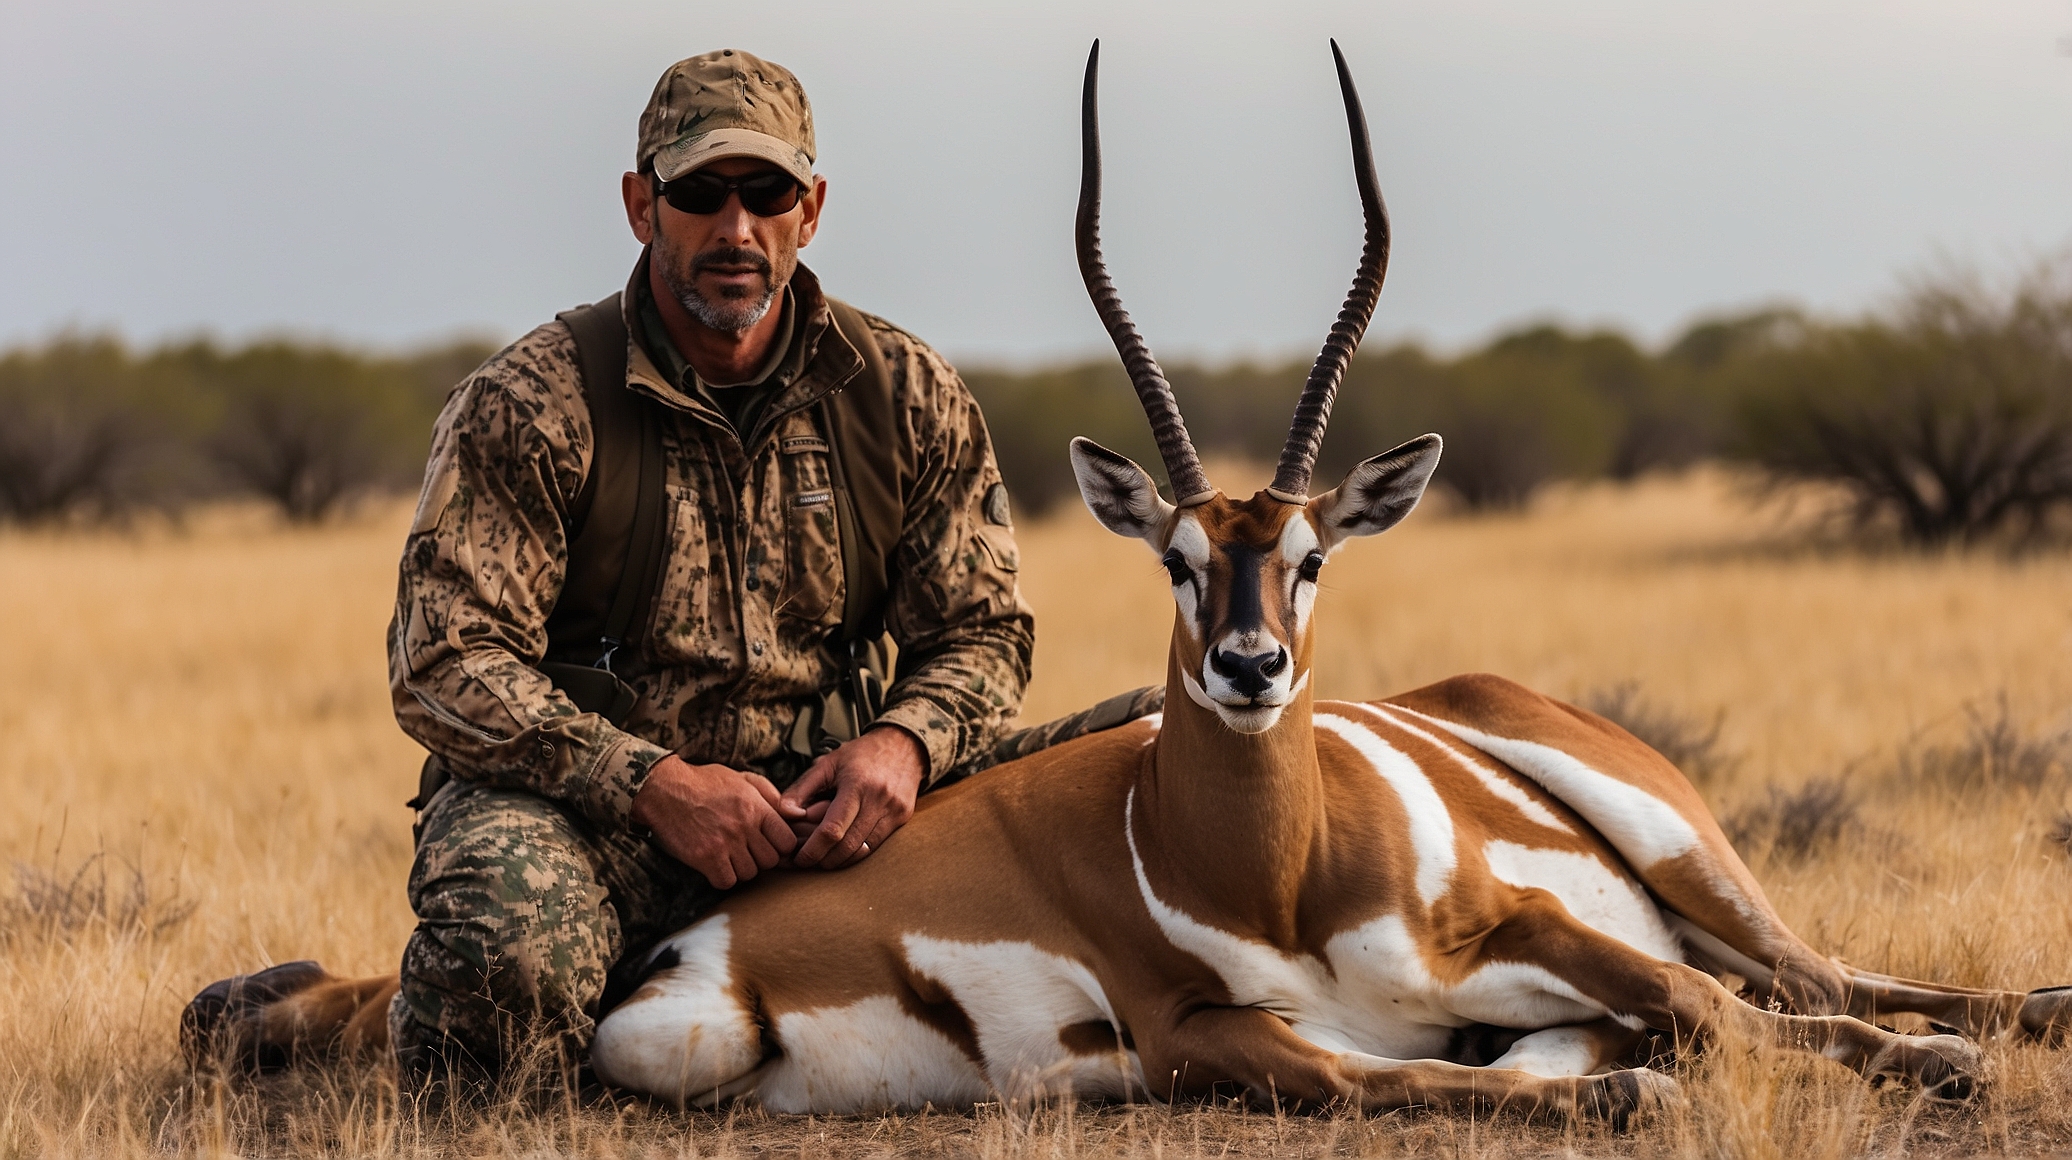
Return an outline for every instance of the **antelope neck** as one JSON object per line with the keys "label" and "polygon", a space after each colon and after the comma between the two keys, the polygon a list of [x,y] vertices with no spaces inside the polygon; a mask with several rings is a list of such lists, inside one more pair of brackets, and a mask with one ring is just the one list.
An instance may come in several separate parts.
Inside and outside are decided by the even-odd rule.
{"label": "antelope neck", "polygon": [[1298,945],[1295,905],[1316,843],[1324,836],[1324,796],[1313,731],[1311,694],[1305,681],[1272,728],[1255,735],[1230,730],[1216,713],[1197,704],[1181,684],[1186,665],[1177,642],[1169,658],[1167,696],[1162,725],[1139,775],[1133,803],[1135,835],[1155,887],[1167,902],[1198,915],[1211,913],[1231,932],[1291,949]]}

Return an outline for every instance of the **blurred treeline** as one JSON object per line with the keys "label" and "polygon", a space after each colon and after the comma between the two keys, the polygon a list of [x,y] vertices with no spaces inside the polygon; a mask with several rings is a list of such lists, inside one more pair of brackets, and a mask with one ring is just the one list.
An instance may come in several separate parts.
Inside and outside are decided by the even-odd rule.
{"label": "blurred treeline", "polygon": [[[1427,430],[1441,433],[1447,442],[1436,482],[1469,509],[1496,509],[1521,505],[1547,480],[1607,477],[1627,480],[1651,468],[1676,466],[1722,450],[1731,423],[1723,371],[1776,325],[1771,314],[1705,324],[1661,353],[1647,352],[1622,335],[1541,325],[1503,335],[1480,349],[1447,359],[1413,343],[1364,350],[1354,358],[1337,397],[1312,487],[1325,491],[1353,464]],[[1119,362],[1109,361],[1020,375],[974,370],[965,374],[991,423],[1004,474],[1021,505],[1037,511],[1076,494],[1063,448],[1072,435],[1084,435],[1129,455],[1165,481],[1142,411]],[[1215,369],[1180,364],[1165,367],[1198,450],[1273,462],[1281,450],[1310,363],[1295,359],[1283,364],[1242,363]]]}
{"label": "blurred treeline", "polygon": [[[1884,311],[1853,321],[1818,320],[1784,308],[1704,319],[1652,351],[1615,332],[1532,325],[1452,356],[1411,344],[1369,347],[1355,358],[1340,391],[1313,486],[1326,489],[1353,463],[1428,430],[1447,439],[1436,485],[1468,511],[1519,507],[1552,480],[1626,479],[1707,458],[1742,461],[1776,482],[1811,480],[1833,484],[1855,518],[1922,544],[2035,535],[2072,506],[2072,260],[2053,260],[1999,285],[1957,269],[1917,280]],[[320,520],[360,493],[415,487],[433,420],[450,387],[493,351],[490,343],[468,340],[404,355],[376,355],[323,344],[274,340],[233,348],[201,340],[134,353],[112,338],[73,335],[0,355],[0,518],[23,522],[105,518],[232,493],[263,495],[294,521]],[[1094,438],[1164,475],[1122,367],[1111,358],[1036,371],[965,370],[987,415],[1003,472],[1023,514],[1040,514],[1076,493],[1064,449],[1075,434]],[[1201,452],[1275,460],[1309,365],[1288,363],[1166,367]]]}
{"label": "blurred treeline", "polygon": [[[1774,482],[1815,481],[1834,485],[1852,518],[1919,544],[2035,535],[2072,506],[2072,259],[2044,262],[2000,285],[1958,268],[1915,279],[1887,310],[1854,321],[1822,321],[1782,307],[1702,319],[1656,351],[1617,333],[1536,325],[1503,334],[1481,348],[1445,358],[1415,344],[1366,348],[1355,358],[1339,391],[1312,487],[1328,490],[1352,464],[1429,430],[1446,439],[1435,485],[1469,511],[1520,507],[1551,480],[1633,479],[1643,473],[1713,458],[1743,462]],[[991,423],[1004,474],[1022,507],[1039,512],[1076,491],[1063,449],[1070,436],[1083,434],[1131,456],[1164,481],[1159,459],[1123,370],[1113,359],[1035,373],[965,372]],[[1206,368],[1175,364],[1166,368],[1197,448],[1271,462],[1277,459],[1309,365],[1293,362]]]}
{"label": "blurred treeline", "polygon": [[39,346],[0,353],[0,518],[23,522],[118,519],[141,510],[175,511],[195,501],[235,494],[263,496],[294,522],[317,522],[366,491],[414,489],[421,475],[432,424],[450,388],[497,348],[490,342],[464,340],[406,355],[374,355],[329,344],[275,339],[232,348],[201,339],[137,353],[109,336],[63,335]]}

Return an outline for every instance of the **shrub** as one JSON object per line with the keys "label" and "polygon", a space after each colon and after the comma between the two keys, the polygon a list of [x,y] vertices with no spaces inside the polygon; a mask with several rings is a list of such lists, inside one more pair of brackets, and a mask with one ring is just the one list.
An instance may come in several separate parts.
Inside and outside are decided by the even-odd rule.
{"label": "shrub", "polygon": [[113,873],[105,854],[94,854],[67,872],[18,861],[13,865],[15,885],[11,895],[0,895],[0,945],[30,939],[63,940],[88,927],[103,927],[117,931],[159,934],[180,924],[193,914],[199,903],[182,897],[177,880],[171,884],[170,895],[155,898],[143,870],[125,861]]}
{"label": "shrub", "polygon": [[138,496],[132,469],[142,427],[129,394],[131,376],[127,352],[112,338],[63,336],[39,350],[10,352],[0,359],[0,483],[0,517],[21,522],[46,522],[79,515],[110,515],[125,509]]}
{"label": "shrub", "polygon": [[485,341],[462,340],[400,356],[375,356],[320,344],[273,340],[226,350],[207,340],[170,345],[137,358],[112,338],[63,335],[40,346],[0,354],[0,519],[28,522],[118,516],[142,504],[171,509],[194,497],[229,490],[254,492],[275,502],[292,521],[320,520],[360,490],[410,487],[420,475],[433,418],[451,386],[495,349]]}
{"label": "shrub", "polygon": [[2003,532],[2025,537],[2041,531],[2054,511],[2072,502],[2072,260],[2033,269],[2005,294],[1992,291],[1974,279],[1956,273],[1920,283],[1891,317],[1845,326],[1808,327],[1801,341],[1775,348],[1751,364],[1740,410],[1742,452],[1778,481],[1809,480],[1837,484],[1849,495],[1851,515],[1860,523],[1890,521],[1912,544],[1927,545],[1972,541]]}
{"label": "shrub", "polygon": [[1891,777],[1905,783],[1935,785],[1960,792],[1999,788],[2032,790],[2065,780],[2072,771],[2072,736],[2064,732],[2034,735],[2015,720],[2003,693],[1988,708],[1975,704],[1966,707],[1967,724],[1963,738],[1954,744],[1918,746],[1903,749],[1896,758]]}
{"label": "shrub", "polygon": [[1806,859],[1861,828],[1856,802],[1845,781],[1818,777],[1792,792],[1771,786],[1764,799],[1726,815],[1721,825],[1732,844],[1747,858],[1765,850],[1773,856],[1796,861]]}
{"label": "shrub", "polygon": [[1721,712],[1707,722],[1651,702],[1641,696],[1638,683],[1629,681],[1585,692],[1576,703],[1616,724],[1672,762],[1694,782],[1705,782],[1732,767],[1733,759],[1720,742],[1725,713]]}
{"label": "shrub", "polygon": [[223,418],[205,445],[212,460],[242,487],[274,501],[292,522],[320,521],[356,493],[373,487],[383,476],[381,439],[401,402],[376,370],[340,351],[270,342],[214,359],[209,378],[222,399]]}
{"label": "shrub", "polygon": [[1017,505],[1025,514],[1038,515],[1078,494],[1067,456],[1068,443],[1076,436],[1088,437],[1135,460],[1163,484],[1164,469],[1122,366],[1091,363],[1057,370],[1030,373],[972,370],[962,374],[986,416],[1001,473]]}

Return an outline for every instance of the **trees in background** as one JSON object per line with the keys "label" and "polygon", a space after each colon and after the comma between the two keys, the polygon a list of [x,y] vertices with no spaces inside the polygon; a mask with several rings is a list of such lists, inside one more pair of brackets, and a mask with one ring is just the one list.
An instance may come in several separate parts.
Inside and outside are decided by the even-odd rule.
{"label": "trees in background", "polygon": [[[2034,536],[2072,507],[2072,255],[1997,289],[1957,271],[1920,281],[1888,311],[1851,322],[1820,321],[1783,308],[1703,319],[1653,353],[1612,332],[1531,325],[1449,358],[1414,344],[1368,347],[1350,364],[1317,467],[1320,487],[1358,461],[1428,430],[1447,439],[1435,484],[1468,512],[1520,508],[1551,480],[1625,479],[1709,457],[1739,460],[1776,482],[1816,481],[1838,488],[1854,518],[1922,545]],[[493,350],[486,342],[458,342],[405,355],[373,355],[328,344],[270,340],[233,348],[201,340],[138,354],[107,337],[62,335],[38,347],[0,354],[0,521],[98,519],[232,492],[263,496],[294,522],[320,521],[360,493],[415,487],[433,420],[449,389]],[[964,374],[986,412],[1003,474],[1021,511],[1036,515],[1077,496],[1064,448],[1073,435],[1089,436],[1163,473],[1123,368],[1105,358],[1032,372],[969,368]],[[1275,460],[1308,362],[1168,366],[1196,446],[1205,453]]]}
{"label": "trees in background", "polygon": [[197,499],[248,493],[272,501],[291,522],[320,521],[357,494],[415,486],[434,419],[450,387],[495,349],[484,341],[461,341],[403,356],[375,356],[326,344],[268,340],[233,349],[199,340],[137,354],[110,337],[67,334],[36,347],[0,354],[0,519],[29,523],[119,518],[141,509],[176,509]]}
{"label": "trees in background", "polygon": [[39,351],[12,351],[0,357],[0,516],[19,521],[43,521],[76,513],[108,515],[127,507],[135,489],[135,455],[143,433],[139,403],[132,392],[127,354],[112,340],[65,336]]}
{"label": "trees in background", "polygon": [[[1839,488],[1856,523],[1888,529],[1914,545],[2025,539],[2054,526],[2072,504],[2072,256],[2041,263],[2004,288],[1954,270],[1920,281],[1890,309],[1861,320],[1835,323],[1776,308],[1702,319],[1653,354],[1615,333],[1530,326],[1448,359],[1411,344],[1364,351],[1354,359],[1338,397],[1318,470],[1320,485],[1358,460],[1427,430],[1447,439],[1435,485],[1470,512],[1518,508],[1550,480],[1625,479],[1709,457],[1741,461],[1775,483],[1815,481]],[[1039,510],[1074,493],[1062,446],[1070,434],[1088,434],[1158,470],[1121,370],[1110,361],[1018,376],[974,371],[967,376],[987,409],[1010,486],[1024,506]],[[1307,363],[1168,368],[1198,448],[1271,461],[1277,454]]]}
{"label": "trees in background", "polygon": [[[1426,431],[1439,431],[1447,441],[1435,483],[1471,511],[1521,507],[1546,482],[1559,478],[1631,477],[1651,468],[1684,464],[1716,446],[1717,410],[1691,376],[1644,352],[1622,336],[1604,332],[1578,334],[1542,324],[1503,336],[1482,348],[1447,360],[1413,344],[1368,349],[1354,358],[1339,392],[1317,469],[1320,487],[1359,461]],[[1038,511],[1077,494],[1063,450],[1071,435],[1085,434],[1160,471],[1142,416],[1121,367],[1108,360],[1055,370],[1014,374],[973,369],[964,375],[985,409],[1008,484],[1024,508]],[[1271,462],[1278,456],[1309,363],[1241,364],[1215,369],[1176,364],[1167,369],[1198,449]]]}
{"label": "trees in background", "polygon": [[2000,536],[2031,538],[2072,502],[2072,261],[2042,265],[2004,291],[1958,273],[1919,283],[1889,315],[1849,325],[1804,328],[1789,341],[1766,341],[1734,370],[1740,422],[1738,451],[1780,481],[1811,480],[1836,485],[1847,495],[1858,523],[1890,523],[1910,542],[1928,546]]}

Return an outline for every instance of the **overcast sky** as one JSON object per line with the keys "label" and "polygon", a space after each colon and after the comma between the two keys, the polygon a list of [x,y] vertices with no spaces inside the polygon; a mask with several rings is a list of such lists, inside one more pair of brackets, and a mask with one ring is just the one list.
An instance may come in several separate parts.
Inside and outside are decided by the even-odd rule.
{"label": "overcast sky", "polygon": [[621,286],[636,251],[616,199],[639,111],[658,73],[676,58],[727,45],[758,52],[797,71],[814,101],[831,205],[807,259],[835,291],[968,360],[1040,360],[1104,349],[1071,256],[1078,84],[1088,42],[1103,38],[1110,266],[1152,343],[1168,359],[1313,350],[1344,294],[1358,252],[1358,209],[1325,38],[1337,36],[1361,85],[1398,241],[1375,332],[1461,344],[1535,317],[1617,325],[1655,341],[1701,312],[1784,299],[1831,311],[1861,310],[1939,254],[2001,268],[2072,242],[2072,0],[1379,0],[1317,4],[1045,0],[1041,3],[284,3],[0,0],[0,343],[40,338],[64,326],[111,328],[135,339],[287,330],[391,347],[474,329],[507,336]]}

